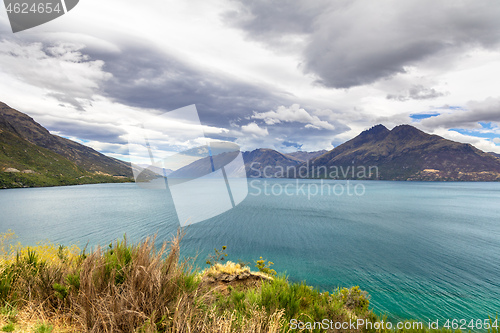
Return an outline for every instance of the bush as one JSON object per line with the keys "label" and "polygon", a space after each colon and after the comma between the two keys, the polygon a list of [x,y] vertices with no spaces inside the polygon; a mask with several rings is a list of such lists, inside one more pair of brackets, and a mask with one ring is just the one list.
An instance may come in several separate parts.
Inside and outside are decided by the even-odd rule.
{"label": "bush", "polygon": [[265,260],[260,257],[260,259],[256,261],[256,267],[257,267],[259,271],[272,276],[276,276],[277,274],[277,272],[273,269],[270,268],[270,266],[274,265],[274,263],[270,261]]}
{"label": "bush", "polygon": [[339,295],[342,302],[346,307],[352,310],[355,310],[363,312],[368,310],[369,306],[369,297],[367,292],[361,290],[359,286],[355,286],[349,289],[345,287],[339,291]]}

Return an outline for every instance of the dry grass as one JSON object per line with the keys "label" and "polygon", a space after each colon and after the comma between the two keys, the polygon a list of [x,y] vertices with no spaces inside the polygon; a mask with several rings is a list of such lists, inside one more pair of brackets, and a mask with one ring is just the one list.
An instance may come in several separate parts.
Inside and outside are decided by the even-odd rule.
{"label": "dry grass", "polygon": [[227,261],[224,265],[220,263],[217,263],[204,271],[204,275],[205,274],[209,276],[213,276],[221,274],[230,274],[228,275],[240,274],[245,272],[249,273],[251,269],[247,266],[241,267],[241,265],[230,261]]}
{"label": "dry grass", "polygon": [[[134,246],[129,245],[125,239],[105,249],[99,248],[90,254],[78,253],[76,248],[61,248],[49,243],[43,243],[31,248],[24,248],[19,245],[10,246],[10,250],[2,253],[0,265],[0,305],[14,304],[19,311],[14,315],[0,315],[1,328],[11,322],[16,331],[36,331],[41,323],[50,323],[52,332],[260,332],[278,332],[283,323],[283,311],[278,310],[270,312],[253,304],[248,316],[243,316],[234,309],[220,309],[213,302],[213,290],[199,287],[204,274],[192,271],[187,262],[179,262],[179,242],[183,235],[179,234],[172,241],[163,243],[159,248],[155,246],[155,237],[149,238]],[[226,273],[231,274],[250,271],[236,263],[213,266],[210,274]],[[10,233],[5,239],[13,237]]]}

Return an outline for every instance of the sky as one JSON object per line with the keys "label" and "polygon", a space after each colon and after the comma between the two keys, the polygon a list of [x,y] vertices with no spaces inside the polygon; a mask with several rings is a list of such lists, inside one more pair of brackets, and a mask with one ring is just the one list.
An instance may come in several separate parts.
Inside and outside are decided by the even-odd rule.
{"label": "sky", "polygon": [[[500,153],[500,4],[497,0],[453,1],[410,0],[406,1],[286,0],[281,1],[207,0],[170,1],[82,0],[72,11],[46,24],[13,34],[4,8],[0,8],[0,101],[30,116],[53,133],[78,141],[112,157],[128,160],[128,134],[144,120],[194,104],[206,136],[212,139],[235,142],[243,151],[269,147],[284,152],[331,149],[377,124],[382,124],[390,129],[401,124],[410,124],[426,132],[473,145],[482,150]],[[189,133],[198,133],[199,124],[171,125],[157,138],[168,152],[184,151],[200,145],[200,140]]]}

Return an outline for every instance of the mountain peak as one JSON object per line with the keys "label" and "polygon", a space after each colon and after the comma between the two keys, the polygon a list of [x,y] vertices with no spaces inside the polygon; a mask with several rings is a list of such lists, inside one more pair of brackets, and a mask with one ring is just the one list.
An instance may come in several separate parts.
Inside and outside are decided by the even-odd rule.
{"label": "mountain peak", "polygon": [[367,130],[363,131],[361,134],[365,133],[367,134],[369,133],[371,134],[386,133],[390,131],[384,126],[385,125],[379,124],[377,125],[376,125]]}
{"label": "mountain peak", "polygon": [[364,131],[356,137],[350,141],[352,143],[356,145],[369,141],[378,141],[384,139],[390,132],[384,125],[380,124],[375,126],[374,126],[369,129]]}
{"label": "mountain peak", "polygon": [[390,135],[398,138],[403,140],[406,139],[415,140],[419,138],[430,137],[432,136],[420,130],[413,126],[406,124],[402,124],[404,125],[399,125],[395,127],[390,131]]}
{"label": "mountain peak", "polygon": [[402,125],[395,126],[391,131],[391,132],[394,131],[396,132],[401,131],[409,131],[420,132],[424,133],[422,131],[411,125],[407,124],[400,124]]}

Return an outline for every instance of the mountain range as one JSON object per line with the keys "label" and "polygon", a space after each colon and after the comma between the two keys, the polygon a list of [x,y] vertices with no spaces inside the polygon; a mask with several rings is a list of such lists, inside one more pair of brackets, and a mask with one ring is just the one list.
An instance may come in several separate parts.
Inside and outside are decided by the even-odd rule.
{"label": "mountain range", "polygon": [[[447,181],[500,181],[500,159],[493,153],[486,153],[470,145],[448,140],[436,135],[430,135],[410,125],[400,125],[390,130],[382,125],[377,125],[330,151],[306,152],[298,152],[290,154],[284,154],[272,149],[259,149],[242,153],[248,178],[307,178],[397,180]],[[209,161],[204,158],[173,172],[171,176],[186,177],[198,177],[209,172]],[[226,162],[231,160],[225,155]]]}
{"label": "mountain range", "polygon": [[[500,181],[500,156],[495,153],[486,153],[470,145],[451,141],[436,135],[430,135],[410,125],[400,125],[390,130],[382,125],[377,125],[329,151],[282,153],[275,150],[262,148],[242,153],[246,172],[249,178],[270,177],[397,180],[454,181]],[[0,188],[35,186],[44,186],[132,180],[132,170],[130,164],[104,155],[91,148],[62,137],[52,134],[30,117],[0,102]],[[201,159],[175,171],[168,170],[168,177],[177,178],[200,176],[211,171],[209,160]],[[225,153],[213,157],[218,164],[223,165],[236,157],[234,153]],[[143,170],[146,166],[132,166],[149,174],[145,178],[156,178],[161,172],[150,168]]]}

